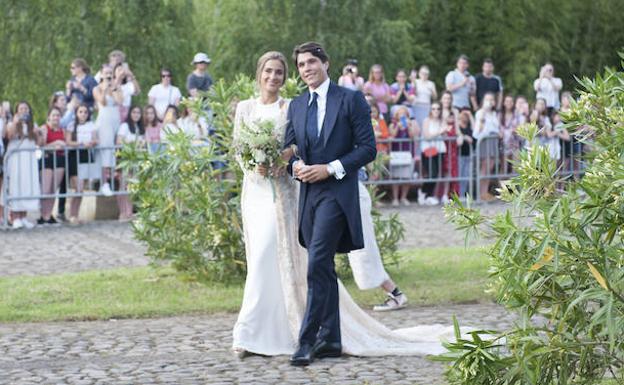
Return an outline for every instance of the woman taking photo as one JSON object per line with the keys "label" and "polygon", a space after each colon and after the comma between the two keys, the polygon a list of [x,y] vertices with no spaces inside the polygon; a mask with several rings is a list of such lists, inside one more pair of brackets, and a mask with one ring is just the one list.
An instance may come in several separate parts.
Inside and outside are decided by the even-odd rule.
{"label": "woman taking photo", "polygon": [[[6,135],[8,142],[7,150],[8,162],[6,173],[8,174],[8,188],[9,196],[18,197],[35,197],[41,194],[38,163],[35,151],[41,142],[40,130],[34,125],[31,106],[26,101],[21,101],[16,106],[13,119],[7,128]],[[28,199],[12,200],[8,203],[13,229],[25,228],[30,229],[35,226],[26,217],[28,211],[39,211],[40,203],[38,198]]]}
{"label": "woman taking photo", "polygon": [[[125,122],[121,124],[117,137],[117,145],[132,144],[132,145],[141,146],[144,142],[145,131],[143,126],[142,111],[140,107],[134,105],[131,109]],[[119,210],[119,221],[123,222],[131,220],[133,216],[133,207],[129,195],[125,194],[121,195],[117,195],[117,202]],[[129,175],[122,172],[120,174],[120,182],[119,184],[120,190],[125,191],[127,188]]]}
{"label": "woman taking photo", "polygon": [[70,79],[66,84],[66,95],[68,101],[75,97],[79,103],[84,103],[91,109],[93,109],[95,100],[93,91],[98,84],[94,78],[90,74],[90,69],[85,60],[80,58],[76,58],[71,62],[70,70],[72,75]]}
{"label": "woman taking photo", "polygon": [[94,93],[98,108],[98,115],[96,121],[96,126],[98,130],[99,145],[98,158],[102,168],[102,175],[100,192],[105,196],[112,196],[113,194],[109,182],[111,175],[111,170],[115,163],[114,152],[115,136],[120,124],[120,114],[119,109],[123,99],[123,95],[119,86],[115,84],[113,77],[113,70],[109,65],[104,65],[101,70],[102,76],[102,82],[95,88]]}

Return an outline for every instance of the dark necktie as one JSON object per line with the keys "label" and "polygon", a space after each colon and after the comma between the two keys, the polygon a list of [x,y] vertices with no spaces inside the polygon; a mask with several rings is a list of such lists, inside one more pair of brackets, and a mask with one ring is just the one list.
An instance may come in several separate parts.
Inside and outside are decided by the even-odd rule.
{"label": "dark necktie", "polygon": [[312,94],[312,100],[308,107],[307,111],[306,128],[306,133],[310,144],[315,144],[318,136],[318,129],[317,116],[318,108],[317,99],[318,95],[315,91]]}

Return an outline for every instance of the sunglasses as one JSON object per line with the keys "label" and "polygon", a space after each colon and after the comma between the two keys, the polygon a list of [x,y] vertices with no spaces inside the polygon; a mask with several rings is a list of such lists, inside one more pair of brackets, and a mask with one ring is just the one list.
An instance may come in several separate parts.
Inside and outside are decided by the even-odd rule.
{"label": "sunglasses", "polygon": [[442,109],[435,107],[437,108],[431,108],[432,111],[439,111]]}
{"label": "sunglasses", "polygon": [[171,74],[161,74],[161,78],[171,78]]}

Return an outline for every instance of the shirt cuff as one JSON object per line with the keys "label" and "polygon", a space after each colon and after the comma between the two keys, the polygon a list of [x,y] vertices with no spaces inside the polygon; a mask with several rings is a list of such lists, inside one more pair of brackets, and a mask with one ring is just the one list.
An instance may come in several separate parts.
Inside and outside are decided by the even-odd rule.
{"label": "shirt cuff", "polygon": [[332,170],[333,168],[333,173],[332,175],[338,180],[339,180],[343,179],[346,174],[346,173],[342,164],[339,160],[335,160],[331,162],[330,161],[329,165]]}
{"label": "shirt cuff", "polygon": [[297,160],[293,162],[291,168],[292,174],[292,178],[297,179],[297,177],[295,175],[295,166],[298,165],[296,164],[302,160]]}

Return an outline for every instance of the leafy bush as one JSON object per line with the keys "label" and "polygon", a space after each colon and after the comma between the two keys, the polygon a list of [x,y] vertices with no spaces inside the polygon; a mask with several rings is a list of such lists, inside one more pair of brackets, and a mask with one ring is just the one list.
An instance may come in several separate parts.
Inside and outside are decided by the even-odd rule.
{"label": "leafy bush", "polygon": [[[462,229],[494,237],[495,243],[487,250],[491,263],[491,288],[498,301],[520,317],[512,329],[498,334],[491,332],[446,345],[450,352],[437,359],[453,362],[446,376],[452,384],[594,384],[610,376],[623,384],[624,346],[624,188],[624,73],[607,70],[593,80],[586,78],[580,81],[582,88],[578,102],[564,118],[569,128],[589,146],[589,137],[592,142],[584,177],[579,182],[562,176],[545,148],[535,144],[521,156],[517,164],[518,174],[501,193],[501,198],[511,204],[507,212],[488,219],[469,206],[464,207],[456,200],[447,210],[450,219]],[[533,139],[537,131],[536,126],[526,126],[521,133],[528,141]],[[504,350],[497,347],[489,338],[506,342]],[[565,181],[566,191],[556,189]]]}
{"label": "leafy bush", "polygon": [[[233,82],[218,81],[202,99],[184,100],[182,104],[200,115],[206,115],[205,111],[210,108],[212,123],[216,130],[208,146],[194,146],[189,137],[179,133],[168,136],[169,145],[160,152],[151,154],[128,145],[121,152],[122,166],[133,173],[129,187],[138,211],[137,218],[133,224],[135,237],[147,245],[147,254],[156,262],[171,262],[173,267],[197,278],[224,280],[242,278],[245,273],[245,254],[240,207],[240,195],[243,174],[235,160],[232,142],[233,121],[235,106],[238,101],[253,97],[256,91],[254,80],[245,76],[237,76]],[[394,263],[398,262],[397,243],[403,236],[404,229],[396,214],[386,219],[374,211],[375,225],[381,250],[387,262]],[[301,92],[302,86],[296,79],[290,78],[282,89],[284,98],[292,98]],[[226,168],[215,168],[215,160],[226,162]]]}

